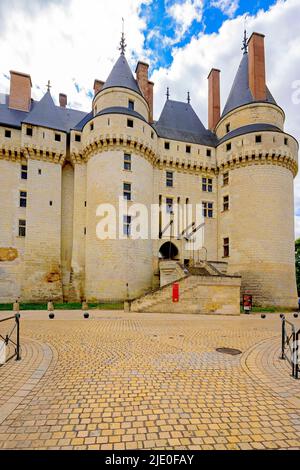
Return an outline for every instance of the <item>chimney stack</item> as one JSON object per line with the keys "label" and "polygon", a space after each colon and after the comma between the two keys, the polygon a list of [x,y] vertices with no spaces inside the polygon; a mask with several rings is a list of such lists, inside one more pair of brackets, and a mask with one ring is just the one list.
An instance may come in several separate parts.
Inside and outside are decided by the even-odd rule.
{"label": "chimney stack", "polygon": [[213,68],[210,73],[208,77],[209,86],[208,99],[208,128],[213,132],[215,128],[220,119],[220,70]]}
{"label": "chimney stack", "polygon": [[149,122],[153,122],[153,99],[154,83],[150,81],[149,82],[148,75],[149,65],[143,62],[139,61],[136,68],[136,76],[138,84],[143,95],[148,104],[149,108]]}
{"label": "chimney stack", "polygon": [[94,95],[95,97],[97,93],[100,92],[103,87],[103,86],[105,82],[101,81],[102,80],[95,79],[94,84]]}
{"label": "chimney stack", "polygon": [[250,38],[248,43],[249,53],[249,84],[251,92],[253,96],[254,100],[261,101],[265,101],[267,97],[266,83],[265,62],[265,55],[264,40],[265,36],[261,34],[257,33],[253,33]]}
{"label": "chimney stack", "polygon": [[66,108],[67,104],[67,95],[65,94],[60,93],[59,95],[59,99],[60,107],[65,108]]}
{"label": "chimney stack", "polygon": [[30,75],[14,71],[10,71],[11,76],[10,85],[9,108],[12,109],[29,112],[31,105],[31,92],[32,84]]}

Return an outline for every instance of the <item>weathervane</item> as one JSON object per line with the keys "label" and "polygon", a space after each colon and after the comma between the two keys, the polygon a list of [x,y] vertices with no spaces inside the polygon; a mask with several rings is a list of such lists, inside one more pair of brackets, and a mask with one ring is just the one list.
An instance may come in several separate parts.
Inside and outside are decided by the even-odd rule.
{"label": "weathervane", "polygon": [[124,18],[122,18],[122,34],[120,43],[120,47],[119,49],[121,53],[121,55],[125,55],[125,51],[127,46],[125,39],[124,26]]}
{"label": "weathervane", "polygon": [[167,96],[167,100],[169,100],[170,96],[169,87],[167,87],[167,91],[166,96]]}
{"label": "weathervane", "polygon": [[48,80],[48,82],[46,86],[47,86],[47,91],[50,92],[51,84],[50,85],[50,80]]}
{"label": "weathervane", "polygon": [[187,97],[187,101],[189,105],[191,101],[190,93],[188,90]]}
{"label": "weathervane", "polygon": [[241,50],[244,51],[244,54],[247,54],[248,50],[248,42],[247,33],[246,24],[247,20],[247,16],[246,14],[244,21],[244,32],[243,45]]}

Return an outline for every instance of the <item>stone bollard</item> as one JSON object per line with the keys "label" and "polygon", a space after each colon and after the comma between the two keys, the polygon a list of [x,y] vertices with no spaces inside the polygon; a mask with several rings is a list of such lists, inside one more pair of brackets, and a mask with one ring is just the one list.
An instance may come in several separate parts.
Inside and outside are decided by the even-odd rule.
{"label": "stone bollard", "polygon": [[130,312],[131,308],[131,306],[130,301],[124,301],[124,312],[128,312],[126,313]]}
{"label": "stone bollard", "polygon": [[83,301],[82,304],[82,309],[83,311],[87,311],[89,307],[88,308],[88,303],[85,301]]}
{"label": "stone bollard", "polygon": [[15,312],[19,312],[20,309],[20,305],[17,299],[13,305],[13,311]]}
{"label": "stone bollard", "polygon": [[49,302],[48,303],[47,309],[49,312],[53,312],[54,310],[53,302],[51,301]]}

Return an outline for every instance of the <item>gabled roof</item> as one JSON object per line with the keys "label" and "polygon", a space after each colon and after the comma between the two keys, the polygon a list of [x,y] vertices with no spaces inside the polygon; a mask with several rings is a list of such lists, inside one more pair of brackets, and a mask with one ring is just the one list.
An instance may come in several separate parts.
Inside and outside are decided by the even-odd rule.
{"label": "gabled roof", "polygon": [[49,128],[57,130],[64,130],[65,126],[62,118],[56,107],[49,91],[47,91],[43,98],[37,103],[24,120],[23,123]]}
{"label": "gabled roof", "polygon": [[202,145],[214,146],[217,145],[217,138],[212,132],[206,129],[195,112],[190,104],[171,100],[167,100],[159,119],[154,125],[155,128],[159,136],[168,139],[194,143]]}
{"label": "gabled roof", "polygon": [[101,90],[101,91],[108,88],[115,87],[121,87],[130,89],[140,94],[142,94],[129,66],[125,56],[121,55],[114,66],[110,74]]}
{"label": "gabled roof", "polygon": [[[239,107],[243,105],[249,104],[255,101],[250,89],[249,84],[249,79],[248,68],[249,64],[248,53],[245,53],[242,59],[235,78],[226,104],[223,112],[222,117],[234,109]],[[268,102],[276,105],[277,104],[275,100],[267,87],[267,97],[266,102]]]}

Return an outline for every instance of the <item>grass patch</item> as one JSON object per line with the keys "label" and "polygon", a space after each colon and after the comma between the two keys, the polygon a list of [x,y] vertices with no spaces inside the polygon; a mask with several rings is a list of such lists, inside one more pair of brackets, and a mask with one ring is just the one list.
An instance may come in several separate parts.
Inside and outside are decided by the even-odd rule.
{"label": "grass patch", "polygon": [[[125,305],[121,302],[115,303],[89,303],[89,309],[108,310],[123,310]],[[47,311],[47,303],[20,303],[20,311],[36,311],[38,310]],[[81,303],[54,303],[54,310],[81,310]],[[7,304],[0,304],[0,311],[13,311],[13,303]]]}

